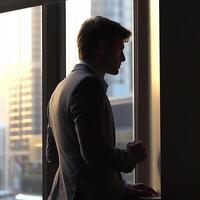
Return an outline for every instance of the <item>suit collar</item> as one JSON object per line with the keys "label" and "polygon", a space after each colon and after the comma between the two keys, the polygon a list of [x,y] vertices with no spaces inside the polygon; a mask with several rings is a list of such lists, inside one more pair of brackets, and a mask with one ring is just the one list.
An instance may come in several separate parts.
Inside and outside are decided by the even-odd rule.
{"label": "suit collar", "polygon": [[89,67],[91,66],[85,63],[78,63],[80,64],[76,64],[72,71],[83,70],[93,74],[94,76],[95,74],[95,73],[92,69],[92,67]]}
{"label": "suit collar", "polygon": [[85,62],[81,62],[81,63],[75,65],[74,70],[73,68],[72,72],[74,71],[81,70],[86,71],[94,75],[95,76],[101,81],[104,88],[105,92],[107,92],[108,85],[104,79],[104,78],[97,76],[91,66]]}

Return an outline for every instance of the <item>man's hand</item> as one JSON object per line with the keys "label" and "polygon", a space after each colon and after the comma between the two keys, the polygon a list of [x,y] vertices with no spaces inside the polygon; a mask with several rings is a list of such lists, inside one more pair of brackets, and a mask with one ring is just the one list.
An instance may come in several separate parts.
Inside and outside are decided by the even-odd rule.
{"label": "man's hand", "polygon": [[144,146],[141,141],[137,140],[136,140],[132,142],[129,142],[127,145],[127,149],[129,153],[131,153],[134,158],[136,163],[143,161],[146,157],[147,155],[146,150]]}
{"label": "man's hand", "polygon": [[152,189],[152,188],[145,185],[141,183],[137,183],[139,184],[131,185],[126,185],[125,196],[130,197],[154,197],[158,195],[158,193]]}

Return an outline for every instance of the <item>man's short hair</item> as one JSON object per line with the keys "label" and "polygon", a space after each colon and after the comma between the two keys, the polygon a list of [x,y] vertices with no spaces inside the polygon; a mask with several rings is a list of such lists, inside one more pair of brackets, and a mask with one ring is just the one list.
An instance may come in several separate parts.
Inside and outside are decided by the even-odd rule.
{"label": "man's short hair", "polygon": [[77,42],[79,54],[79,58],[82,60],[86,60],[90,58],[94,55],[95,51],[96,48],[99,43],[99,42],[104,41],[108,43],[111,43],[117,39],[121,39],[125,42],[127,42],[131,36],[131,32],[122,26],[118,23],[101,16],[97,16],[93,18],[90,18],[83,23],[80,30],[77,38]]}

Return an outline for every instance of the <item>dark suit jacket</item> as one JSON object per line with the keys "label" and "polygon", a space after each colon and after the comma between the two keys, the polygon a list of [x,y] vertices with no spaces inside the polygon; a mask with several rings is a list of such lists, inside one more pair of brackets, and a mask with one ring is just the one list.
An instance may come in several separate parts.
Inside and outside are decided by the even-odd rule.
{"label": "dark suit jacket", "polygon": [[106,94],[107,85],[104,80],[94,74],[90,67],[84,64],[77,64],[73,70],[67,78],[60,82],[52,95],[49,104],[48,114],[49,120],[47,143],[47,158],[48,162],[59,162],[59,166],[56,174],[50,195],[48,200],[115,200],[122,199],[125,185],[120,175],[120,172],[131,172],[135,166],[132,156],[125,150],[120,150],[115,147],[115,132],[112,112],[110,104]]}

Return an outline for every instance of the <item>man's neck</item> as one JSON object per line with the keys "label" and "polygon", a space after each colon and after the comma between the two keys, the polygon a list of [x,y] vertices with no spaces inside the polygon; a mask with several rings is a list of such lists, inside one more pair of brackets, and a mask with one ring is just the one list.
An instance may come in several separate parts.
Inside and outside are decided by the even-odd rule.
{"label": "man's neck", "polygon": [[96,75],[103,78],[105,76],[105,72],[103,72],[102,67],[101,63],[100,65],[99,63],[101,62],[97,62],[90,60],[91,61],[87,60],[89,61],[83,61],[83,63],[85,63],[89,65],[92,69]]}

